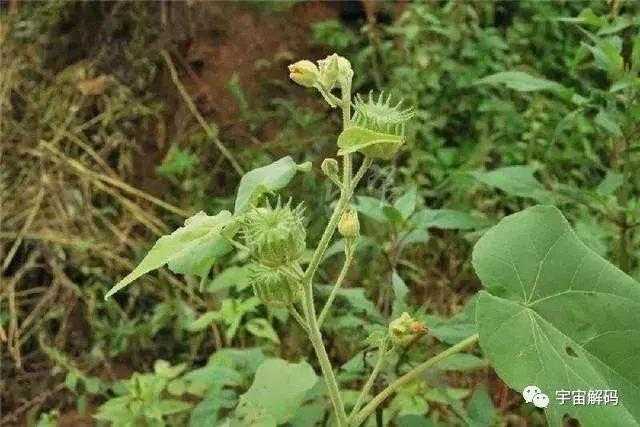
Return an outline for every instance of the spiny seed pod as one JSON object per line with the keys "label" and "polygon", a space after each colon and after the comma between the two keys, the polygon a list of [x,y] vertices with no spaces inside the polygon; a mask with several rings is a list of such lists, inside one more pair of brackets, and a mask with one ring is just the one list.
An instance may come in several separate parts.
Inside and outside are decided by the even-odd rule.
{"label": "spiny seed pod", "polygon": [[254,208],[245,214],[243,221],[243,234],[245,243],[253,252],[263,265],[274,267],[292,263],[300,258],[305,248],[306,231],[303,222],[303,209],[302,204],[292,210],[290,206],[291,200],[283,207],[278,199],[277,207],[272,208],[267,200],[267,206]]}
{"label": "spiny seed pod", "polygon": [[396,135],[403,136],[405,132],[404,126],[407,121],[413,117],[413,113],[412,109],[401,109],[402,100],[395,105],[391,105],[391,96],[389,95],[385,101],[383,91],[379,95],[376,101],[371,91],[366,102],[358,93],[354,102],[354,114],[353,118],[354,124],[377,132],[387,133]]}
{"label": "spiny seed pod", "polygon": [[303,288],[301,283],[280,270],[259,264],[256,264],[251,267],[250,282],[255,294],[265,305],[269,305],[275,307],[284,307],[293,303],[299,300],[303,292]]}
{"label": "spiny seed pod", "polygon": [[300,85],[306,87],[313,87],[318,81],[320,74],[317,66],[313,62],[306,60],[302,60],[288,66],[288,67],[290,73],[289,77],[295,82]]}
{"label": "spiny seed pod", "polygon": [[426,325],[423,322],[414,320],[406,311],[401,316],[389,323],[389,335],[393,344],[400,346],[405,346],[417,337],[423,334],[427,331]]}
{"label": "spiny seed pod", "polygon": [[404,142],[405,124],[413,115],[412,109],[400,109],[402,101],[395,105],[391,105],[391,97],[384,98],[384,94],[380,94],[376,101],[370,92],[367,102],[357,95],[354,105],[353,125],[344,130],[338,138],[338,145],[341,149],[339,154],[352,153],[358,151],[372,158],[389,159],[393,157]]}
{"label": "spiny seed pod", "polygon": [[339,221],[338,226],[338,230],[340,234],[344,237],[348,239],[353,239],[358,237],[360,233],[360,226],[357,211],[353,209],[349,209],[344,211]]}

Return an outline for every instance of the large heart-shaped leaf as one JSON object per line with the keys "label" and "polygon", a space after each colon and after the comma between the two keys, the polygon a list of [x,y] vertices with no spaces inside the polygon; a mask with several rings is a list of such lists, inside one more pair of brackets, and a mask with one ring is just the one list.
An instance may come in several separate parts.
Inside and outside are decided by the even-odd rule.
{"label": "large heart-shaped leaf", "polygon": [[163,236],[158,240],[136,268],[109,290],[104,299],[106,299],[146,273],[159,268],[168,263],[172,271],[183,274],[194,274],[203,277],[207,274],[216,258],[225,254],[231,250],[231,246],[224,241],[220,234],[224,228],[233,222],[233,217],[229,211],[221,211],[217,216],[209,216],[201,212],[187,219],[184,225],[169,235]]}
{"label": "large heart-shaped leaf", "polygon": [[288,362],[281,359],[267,359],[258,367],[253,383],[247,392],[241,396],[234,418],[231,425],[236,426],[275,426],[286,422],[292,418],[304,400],[309,390],[314,386],[318,379],[312,367],[304,361],[294,364]]}
{"label": "large heart-shaped leaf", "polygon": [[[551,398],[545,413],[551,426],[560,426],[565,414],[580,421],[581,426],[630,426],[640,424],[640,288],[640,284],[597,255],[580,241],[558,209],[550,206],[537,206],[505,218],[478,241],[473,252],[473,265],[487,292],[480,293],[476,314],[480,344],[489,361],[501,378],[514,389],[521,391],[528,385],[536,385]],[[556,391],[576,391],[617,390],[618,406],[599,404],[573,405],[557,398]]]}
{"label": "large heart-shaped leaf", "polygon": [[312,165],[308,162],[300,165],[296,164],[291,157],[286,156],[266,166],[254,169],[246,173],[241,179],[238,189],[234,210],[235,214],[239,214],[245,211],[252,205],[256,203],[263,194],[278,190],[286,186],[295,175],[297,171],[307,172]]}

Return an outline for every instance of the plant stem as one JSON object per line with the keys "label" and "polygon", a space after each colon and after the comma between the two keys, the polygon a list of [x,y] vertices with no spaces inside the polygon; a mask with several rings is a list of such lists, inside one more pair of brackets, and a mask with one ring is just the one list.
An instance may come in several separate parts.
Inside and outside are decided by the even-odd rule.
{"label": "plant stem", "polygon": [[414,368],[388,386],[376,396],[354,417],[353,422],[349,425],[356,427],[366,420],[375,410],[380,405],[399,388],[415,379],[437,363],[450,356],[464,350],[473,344],[478,341],[478,335],[476,334],[469,337],[457,344],[445,350]]}
{"label": "plant stem", "polygon": [[349,421],[356,415],[362,406],[378,376],[381,369],[384,361],[384,357],[386,353],[389,340],[385,339],[380,345],[378,351],[378,355],[375,366],[363,388],[361,393],[358,398],[355,404],[349,417]]}
{"label": "plant stem", "polygon": [[349,268],[353,260],[355,251],[354,249],[355,243],[354,241],[352,248],[345,251],[345,261],[333,288],[318,318],[319,327],[321,327],[323,322],[326,317],[341,286],[345,278]]}
{"label": "plant stem", "polygon": [[309,330],[306,322],[304,319],[293,305],[289,305],[289,311],[292,316],[304,330],[308,333]]}
{"label": "plant stem", "polygon": [[337,423],[339,427],[347,427],[347,417],[341,397],[339,387],[330,361],[324,345],[316,317],[316,314],[313,299],[311,281],[308,281],[304,289],[304,298],[303,302],[304,310],[308,326],[308,335],[314,349],[324,377],[336,417]]}

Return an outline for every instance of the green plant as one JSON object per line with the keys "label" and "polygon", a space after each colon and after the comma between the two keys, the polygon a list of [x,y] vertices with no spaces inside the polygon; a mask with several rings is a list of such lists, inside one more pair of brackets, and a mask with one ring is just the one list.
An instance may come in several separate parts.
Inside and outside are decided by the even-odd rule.
{"label": "green plant", "polygon": [[[346,292],[341,285],[356,255],[357,241],[361,234],[358,216],[349,207],[358,185],[373,162],[392,159],[405,144],[405,124],[413,114],[381,95],[367,99],[351,96],[353,71],[348,60],[335,54],[315,63],[306,60],[290,65],[290,78],[305,87],[315,88],[331,107],[341,109],[344,128],[336,140],[342,167],[334,159],[324,159],[321,169],[339,190],[339,196],[318,243],[308,257],[303,256],[307,241],[301,209],[278,203],[275,208],[264,203],[270,194],[285,188],[298,172],[310,172],[311,164],[296,164],[289,156],[242,175],[233,212],[223,210],[213,217],[201,212],[186,220],[184,226],[158,240],[138,266],[107,293],[108,298],[144,274],[166,265],[175,273],[199,276],[204,284],[214,263],[235,249],[256,264],[249,271],[248,281],[260,298],[271,306],[285,307],[308,337],[324,379],[324,389],[316,390],[317,377],[312,367],[304,361],[294,364],[278,359],[265,359],[256,369],[254,381],[223,424],[230,426],[260,425],[273,426],[293,420],[305,402],[326,395],[332,404],[332,418],[338,426],[359,426],[379,411],[384,402],[397,392],[396,405],[429,369],[446,369],[447,363],[477,363],[461,354],[478,342],[489,362],[509,385],[519,391],[532,382],[547,391],[583,388],[616,389],[625,397],[620,407],[564,407],[552,403],[545,412],[552,425],[559,425],[565,413],[589,427],[613,420],[620,426],[640,421],[640,403],[632,400],[640,381],[633,369],[640,355],[637,345],[629,345],[628,336],[640,337],[640,288],[636,282],[581,243],[557,207],[536,206],[505,218],[481,237],[473,250],[473,265],[486,288],[461,317],[469,326],[453,334],[419,312],[411,314],[402,310],[406,286],[393,270],[395,305],[390,322],[377,315],[360,292],[353,301],[378,320],[364,330],[370,333],[363,346],[375,352],[371,372],[359,392],[345,393],[331,361],[320,329],[337,296]],[[362,209],[363,199],[358,199],[358,210],[390,226],[395,235],[433,227],[474,229],[485,222],[457,211],[427,209],[416,212],[417,194],[412,190],[392,204]],[[319,315],[316,310],[316,274],[327,253],[336,228],[344,238],[344,263]],[[421,363],[407,366],[400,363],[407,351],[418,351],[426,335],[449,345]],[[449,387],[430,393],[430,399],[449,405],[462,420],[476,419],[455,399],[467,395]],[[228,321],[224,303],[220,312],[206,313],[191,325],[195,330],[217,320]],[[158,423],[165,412],[153,410],[149,413],[137,403],[136,412]],[[142,398],[129,387],[129,394],[121,399],[128,411]],[[147,398],[155,408],[160,403],[164,382]],[[388,366],[394,358],[403,371],[396,372]],[[247,310],[233,310],[241,317],[255,306],[252,302]],[[228,326],[235,331],[240,321],[237,316]],[[420,414],[427,400],[414,402]],[[355,156],[362,156],[358,170],[354,172]],[[411,241],[425,241],[418,233]],[[379,387],[381,377],[387,386]]]}

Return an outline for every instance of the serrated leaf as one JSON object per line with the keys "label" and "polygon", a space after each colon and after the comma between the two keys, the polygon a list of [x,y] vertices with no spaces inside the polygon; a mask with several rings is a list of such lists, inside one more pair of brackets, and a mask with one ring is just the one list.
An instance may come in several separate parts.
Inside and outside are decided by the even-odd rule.
{"label": "serrated leaf", "polygon": [[174,272],[195,274],[202,276],[208,272],[216,258],[231,250],[231,246],[224,242],[220,236],[224,227],[232,223],[233,217],[229,211],[221,211],[218,215],[208,216],[204,212],[200,212],[186,220],[183,226],[169,235],[164,236],[159,239],[135,269],[109,290],[106,295],[106,299],[146,273],[159,268],[168,263]]}
{"label": "serrated leaf", "polygon": [[252,319],[246,323],[245,327],[251,334],[259,338],[264,338],[270,340],[276,344],[280,343],[279,337],[271,325],[266,319],[262,318],[255,318],[257,319]]}
{"label": "serrated leaf", "polygon": [[244,212],[252,205],[258,202],[260,198],[263,194],[272,192],[284,188],[292,179],[298,170],[298,166],[290,156],[286,156],[266,166],[254,169],[244,174],[239,184],[236,198],[234,211],[236,215]]}
{"label": "serrated leaf", "polygon": [[195,332],[200,331],[210,326],[215,320],[219,320],[222,317],[220,313],[215,311],[208,311],[199,316],[199,317],[185,327],[190,331]]}
{"label": "serrated leaf", "polygon": [[393,157],[397,152],[404,142],[404,137],[392,134],[377,132],[358,126],[351,126],[343,131],[338,138],[337,144],[340,149],[337,154],[342,155],[350,153],[359,152],[369,157],[387,160]]}
{"label": "serrated leaf", "polygon": [[234,266],[228,267],[219,274],[210,282],[205,286],[205,290],[212,293],[219,292],[230,288],[234,288],[239,291],[241,291],[249,286],[250,269],[249,265],[239,266]]}
{"label": "serrated leaf", "polygon": [[258,368],[253,383],[247,392],[241,395],[234,419],[238,425],[254,425],[247,422],[262,420],[269,421],[266,425],[273,425],[285,423],[294,417],[298,409],[305,399],[307,393],[315,384],[318,378],[310,365],[303,361],[296,364],[279,359],[267,359]]}
{"label": "serrated leaf", "polygon": [[507,71],[505,72],[501,72],[485,77],[477,81],[475,84],[504,85],[511,89],[522,92],[527,92],[549,90],[555,91],[558,90],[565,90],[564,86],[558,83],[542,78],[534,77],[524,72],[516,71]]}
{"label": "serrated leaf", "polygon": [[[640,417],[640,371],[636,370],[640,362],[640,284],[592,251],[579,240],[559,210],[551,206],[537,206],[505,218],[478,241],[473,252],[473,265],[486,290],[480,293],[476,309],[480,345],[491,364],[502,379],[512,388],[520,391],[533,383],[550,395],[550,404],[545,410],[550,425],[560,425],[565,414],[578,420],[583,427],[610,425],[638,425]],[[553,398],[555,390],[617,390],[621,400],[617,406],[597,405],[561,405]]]}

